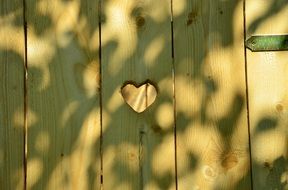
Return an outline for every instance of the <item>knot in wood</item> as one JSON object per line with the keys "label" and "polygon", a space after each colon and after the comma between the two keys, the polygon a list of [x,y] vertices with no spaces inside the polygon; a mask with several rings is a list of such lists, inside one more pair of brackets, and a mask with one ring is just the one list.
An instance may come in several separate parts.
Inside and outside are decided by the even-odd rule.
{"label": "knot in wood", "polygon": [[211,167],[207,165],[203,167],[203,173],[205,178],[210,180],[214,180],[217,176],[217,172]]}
{"label": "knot in wood", "polygon": [[282,112],[284,109],[283,105],[280,103],[279,102],[276,106],[276,110],[279,112]]}
{"label": "knot in wood", "polygon": [[223,157],[225,158],[223,159],[221,164],[224,169],[227,170],[228,170],[236,166],[238,162],[238,160],[237,156],[233,153],[229,153]]}
{"label": "knot in wood", "polygon": [[145,22],[145,18],[142,16],[137,16],[136,19],[136,24],[138,28],[140,28],[144,26],[146,21]]}
{"label": "knot in wood", "polygon": [[195,22],[198,15],[197,12],[192,11],[192,13],[191,11],[188,15],[187,24],[187,26],[191,25],[194,21]]}

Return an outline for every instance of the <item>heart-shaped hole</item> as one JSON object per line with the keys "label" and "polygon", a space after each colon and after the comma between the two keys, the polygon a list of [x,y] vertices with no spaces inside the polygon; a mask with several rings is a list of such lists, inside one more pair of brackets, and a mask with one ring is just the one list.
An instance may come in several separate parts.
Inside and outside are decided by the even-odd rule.
{"label": "heart-shaped hole", "polygon": [[133,82],[127,83],[121,88],[121,93],[124,100],[133,110],[139,113],[143,112],[144,111],[150,106],[152,105],[155,100],[157,96],[157,91],[156,87],[152,84],[150,82],[146,81],[146,82],[139,85],[137,85],[134,83]]}

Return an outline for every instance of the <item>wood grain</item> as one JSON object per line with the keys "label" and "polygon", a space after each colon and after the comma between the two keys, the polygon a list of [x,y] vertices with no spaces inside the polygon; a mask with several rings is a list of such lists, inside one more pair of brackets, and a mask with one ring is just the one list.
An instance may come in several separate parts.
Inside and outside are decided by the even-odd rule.
{"label": "wood grain", "polygon": [[[265,190],[272,189],[288,189],[288,180],[287,176],[288,168],[288,162],[287,158],[288,154],[287,143],[288,132],[287,128],[288,122],[287,118],[288,102],[288,89],[287,85],[288,79],[288,64],[287,59],[288,51],[278,52],[260,52],[254,53],[247,49],[248,84],[249,88],[249,106],[251,122],[251,129],[252,159],[253,183],[254,189],[261,189]],[[279,35],[288,33],[287,19],[288,13],[288,6],[287,1],[275,0],[262,1],[258,0],[247,0],[246,5],[246,17],[247,39],[252,35]]]}
{"label": "wood grain", "polygon": [[0,189],[12,189],[19,190],[24,188],[24,42],[23,7],[21,1],[8,0],[0,1],[0,88],[0,165]]}
{"label": "wood grain", "polygon": [[34,189],[100,189],[100,121],[99,90],[99,62],[98,53],[99,49],[98,8],[98,0],[85,1],[75,0],[70,1],[50,0],[37,1],[33,0],[27,0],[28,44],[28,155],[27,189]]}
{"label": "wood grain", "polygon": [[220,190],[228,189],[232,190],[239,189],[246,190],[251,188],[250,177],[248,132],[245,87],[245,69],[243,35],[243,1],[232,0],[228,1],[188,0],[174,1],[174,15],[173,20],[174,24],[175,72],[175,85],[177,118],[176,122],[177,130],[177,162],[179,190],[191,189]]}
{"label": "wood grain", "polygon": [[[145,189],[149,190],[160,189],[175,189],[174,171],[175,165],[174,153],[173,110],[172,89],[173,85],[172,76],[171,40],[170,13],[170,5],[168,1],[157,0],[151,1],[135,0],[105,0],[102,7],[103,19],[101,30],[102,58],[103,134],[103,188],[109,190],[132,190]],[[139,85],[147,80],[151,81],[159,90],[155,102],[142,113],[137,113],[126,104],[121,95],[121,87],[126,83],[132,81]]]}
{"label": "wood grain", "polygon": [[126,103],[135,111],[138,113],[141,113],[147,109],[152,104],[153,104],[157,96],[157,91],[155,87],[151,84],[150,83],[146,83],[140,86],[136,86],[133,84],[128,84],[126,85],[121,88],[121,94]]}

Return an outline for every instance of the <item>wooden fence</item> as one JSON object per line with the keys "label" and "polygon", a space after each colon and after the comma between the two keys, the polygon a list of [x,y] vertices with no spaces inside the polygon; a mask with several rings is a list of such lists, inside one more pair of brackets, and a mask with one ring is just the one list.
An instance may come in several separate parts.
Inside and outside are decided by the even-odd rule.
{"label": "wooden fence", "polygon": [[252,52],[245,48],[244,41],[253,35],[288,33],[288,0],[173,0],[0,0],[0,186],[0,190],[36,189],[62,190],[66,189],[142,190],[288,190],[288,174],[288,55],[287,51]]}

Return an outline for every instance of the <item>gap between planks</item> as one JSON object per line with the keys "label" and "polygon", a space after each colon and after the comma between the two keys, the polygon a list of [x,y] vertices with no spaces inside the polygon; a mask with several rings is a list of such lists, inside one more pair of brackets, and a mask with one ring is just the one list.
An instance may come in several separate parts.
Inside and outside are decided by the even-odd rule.
{"label": "gap between planks", "polygon": [[23,141],[24,146],[23,144],[24,153],[23,157],[24,179],[24,190],[28,189],[27,188],[27,151],[28,153],[27,147],[28,149],[27,140],[27,129],[28,109],[28,88],[27,84],[28,80],[28,61],[27,57],[28,53],[27,40],[27,28],[26,9],[26,0],[22,0],[23,12],[23,20],[24,40],[24,79],[23,77],[24,85],[24,111],[24,117],[23,136],[24,136]]}
{"label": "gap between planks", "polygon": [[100,152],[100,190],[104,189],[103,188],[103,183],[104,179],[103,172],[103,126],[103,116],[102,107],[103,109],[102,100],[102,46],[101,39],[102,35],[101,30],[101,22],[102,16],[101,18],[102,8],[102,0],[98,0],[98,20],[99,34],[98,39],[99,37],[99,49],[98,53],[99,63],[99,75],[100,73],[99,82],[99,97],[100,115],[100,148],[99,146]]}
{"label": "gap between planks", "polygon": [[246,106],[247,119],[248,131],[248,140],[249,156],[250,172],[251,190],[253,190],[253,178],[252,161],[252,156],[251,141],[250,124],[249,99],[248,76],[247,53],[247,49],[245,45],[246,37],[247,37],[246,26],[246,0],[243,0],[243,38],[244,54],[245,72],[245,84]]}
{"label": "gap between planks", "polygon": [[173,16],[174,18],[173,9],[173,0],[170,0],[170,10],[171,34],[171,49],[172,67],[172,75],[173,85],[172,89],[173,93],[173,107],[174,133],[174,156],[175,164],[174,162],[175,168],[175,186],[176,190],[178,190],[178,177],[177,160],[177,132],[176,119],[177,115],[176,108],[176,89],[175,84],[176,86],[175,79],[175,61],[174,57],[175,53],[174,46],[174,29]]}

